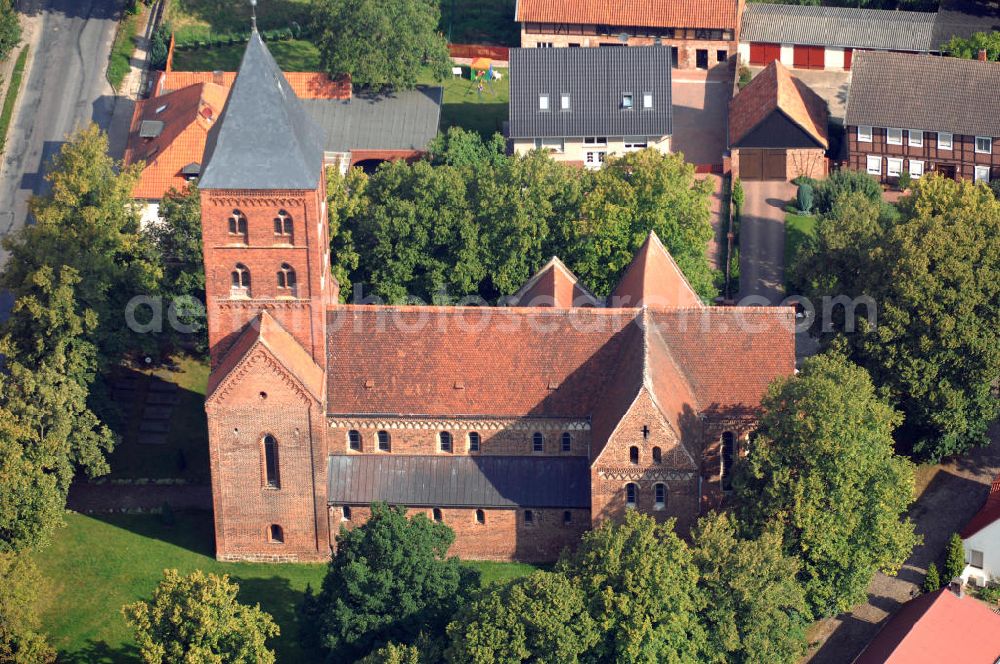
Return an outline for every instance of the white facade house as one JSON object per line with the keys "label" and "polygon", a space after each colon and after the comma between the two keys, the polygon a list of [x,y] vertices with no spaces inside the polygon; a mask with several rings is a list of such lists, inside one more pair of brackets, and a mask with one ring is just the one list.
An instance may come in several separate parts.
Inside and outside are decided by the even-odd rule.
{"label": "white facade house", "polygon": [[961,577],[964,582],[981,586],[986,585],[992,581],[1000,582],[1000,475],[993,482],[988,498],[982,508],[969,522],[961,534],[966,557],[966,566]]}

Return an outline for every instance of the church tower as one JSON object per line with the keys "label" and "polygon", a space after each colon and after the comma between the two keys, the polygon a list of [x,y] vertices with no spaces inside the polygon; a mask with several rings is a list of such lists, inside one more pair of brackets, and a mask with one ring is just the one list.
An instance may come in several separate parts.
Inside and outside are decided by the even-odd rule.
{"label": "church tower", "polygon": [[318,495],[313,470],[325,460],[324,425],[326,398],[326,310],[337,301],[338,287],[330,269],[322,137],[254,28],[226,104],[207,141],[200,188],[211,372],[206,396],[218,558],[228,560],[321,560],[330,554],[324,496]]}

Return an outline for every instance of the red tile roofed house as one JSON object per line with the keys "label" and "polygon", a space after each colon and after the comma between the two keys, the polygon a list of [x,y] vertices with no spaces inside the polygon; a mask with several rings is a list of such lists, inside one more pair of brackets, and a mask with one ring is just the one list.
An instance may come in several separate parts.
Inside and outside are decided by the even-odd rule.
{"label": "red tile roofed house", "polygon": [[518,0],[514,17],[521,25],[521,47],[590,47],[620,45],[639,46],[662,45],[671,49],[674,66],[684,69],[700,68],[705,69],[726,61],[736,52],[744,0],[627,0],[623,2],[609,2],[605,0]]}
{"label": "red tile roofed house", "polygon": [[[226,108],[210,136],[200,185],[211,369],[206,405],[218,559],[285,561],[328,559],[336,531],[366,522],[374,501],[390,501],[448,524],[457,535],[449,553],[470,559],[551,561],[591,526],[635,508],[662,520],[675,517],[682,532],[725,495],[727,470],[755,424],[762,395],[773,381],[794,372],[793,309],[703,307],[655,236],[648,238],[618,291],[633,298],[619,307],[565,306],[588,291],[555,259],[521,290],[522,295],[551,293],[556,306],[468,307],[341,305],[329,267],[327,225],[320,222],[326,193],[318,131],[257,35],[253,35]],[[288,241],[274,242],[274,218],[291,224]],[[229,215],[237,209],[247,231],[230,233]],[[262,108],[273,121],[262,128],[249,121]]]}
{"label": "red tile roofed house", "polygon": [[733,172],[745,180],[791,180],[800,176],[820,178],[827,174],[826,150],[829,146],[827,129],[828,121],[827,103],[777,61],[773,61],[730,101],[729,120],[729,140]]}
{"label": "red tile roofed house", "polygon": [[852,664],[939,664],[953,662],[957,664],[995,664],[1000,657],[1000,617],[983,603],[970,596],[959,597],[948,587],[910,600],[887,621],[875,638],[855,660]]}
{"label": "red tile roofed house", "polygon": [[962,575],[963,581],[983,586],[992,581],[1000,581],[1000,474],[994,480],[984,504],[977,514],[970,520],[960,534],[966,555],[966,567]]}

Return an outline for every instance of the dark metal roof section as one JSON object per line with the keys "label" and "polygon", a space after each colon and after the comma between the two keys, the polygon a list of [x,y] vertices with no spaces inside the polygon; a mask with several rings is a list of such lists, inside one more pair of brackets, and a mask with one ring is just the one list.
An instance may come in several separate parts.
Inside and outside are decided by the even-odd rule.
{"label": "dark metal roof section", "polygon": [[744,42],[754,42],[815,45],[850,48],[863,48],[925,52],[934,50],[935,13],[856,8],[748,3],[743,15],[740,40]]}
{"label": "dark metal roof section", "polygon": [[948,132],[961,135],[999,137],[1000,133],[1000,113],[996,112],[1000,98],[1000,63],[947,57],[873,51],[863,51],[855,54],[845,116],[846,125],[874,126]]}
{"label": "dark metal roof section", "polygon": [[423,150],[438,132],[443,91],[441,87],[421,87],[414,90],[394,92],[382,95],[356,95],[350,100],[307,99],[301,101],[308,114],[318,125],[323,135],[323,146],[326,151],[345,152],[352,150]]}
{"label": "dark metal roof section", "polygon": [[192,162],[185,166],[181,170],[181,174],[185,176],[197,176],[200,174],[201,166],[198,162]]}
{"label": "dark metal roof section", "polygon": [[[510,138],[610,136],[666,136],[672,133],[671,66],[669,48],[659,46],[635,47],[526,49],[510,48]],[[652,109],[643,109],[643,93],[653,93]],[[623,108],[623,94],[632,94],[632,109]],[[548,110],[539,109],[539,95],[548,95]],[[562,94],[569,94],[570,110],[561,110]]]}
{"label": "dark metal roof section", "polygon": [[287,189],[298,190],[315,188],[322,173],[323,157],[321,132],[307,114],[256,30],[250,38],[227,102],[219,119],[208,135],[200,189],[259,189],[264,190]]}
{"label": "dark metal roof section", "polygon": [[375,502],[413,506],[442,507],[479,507],[590,508],[590,473],[588,460],[583,457],[478,456],[413,456],[386,454],[382,455],[330,455],[328,462],[328,504],[369,504]]}
{"label": "dark metal roof section", "polygon": [[162,134],[164,127],[164,122],[157,120],[143,120],[140,125],[139,134],[140,138],[154,138],[159,136]]}

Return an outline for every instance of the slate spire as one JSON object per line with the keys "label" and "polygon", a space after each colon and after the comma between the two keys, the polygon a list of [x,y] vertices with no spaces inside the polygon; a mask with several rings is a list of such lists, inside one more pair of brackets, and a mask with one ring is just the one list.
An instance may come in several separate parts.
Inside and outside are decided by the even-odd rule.
{"label": "slate spire", "polygon": [[227,102],[219,120],[209,134],[203,161],[206,165],[199,186],[204,189],[276,190],[280,189],[309,190],[317,188],[323,169],[323,138],[319,129],[308,115],[255,28],[251,34]]}

